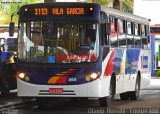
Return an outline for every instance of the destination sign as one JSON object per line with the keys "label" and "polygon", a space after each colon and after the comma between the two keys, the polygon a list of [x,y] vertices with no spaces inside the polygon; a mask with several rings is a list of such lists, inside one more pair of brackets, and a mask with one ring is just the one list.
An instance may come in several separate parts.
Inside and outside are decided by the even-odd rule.
{"label": "destination sign", "polygon": [[31,4],[22,6],[19,11],[19,21],[42,20],[61,20],[83,20],[85,21],[90,20],[95,21],[99,20],[100,10],[100,6],[99,4],[83,3],[82,4],[78,3],[40,3],[36,4]]}
{"label": "destination sign", "polygon": [[86,10],[85,12],[86,9],[79,7],[81,8],[54,8],[50,9],[46,8],[34,8],[34,15],[39,16],[45,16],[50,14],[51,13],[53,15],[85,15],[85,13],[90,13],[88,11],[89,11],[92,12],[93,8],[89,8],[87,12]]}

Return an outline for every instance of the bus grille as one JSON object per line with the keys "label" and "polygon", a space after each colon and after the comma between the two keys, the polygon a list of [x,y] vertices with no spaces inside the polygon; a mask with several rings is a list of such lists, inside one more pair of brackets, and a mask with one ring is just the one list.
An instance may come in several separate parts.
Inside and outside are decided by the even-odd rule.
{"label": "bus grille", "polygon": [[47,90],[40,90],[39,93],[39,95],[76,95],[74,91],[70,90],[63,90],[63,92],[61,93],[52,93]]}

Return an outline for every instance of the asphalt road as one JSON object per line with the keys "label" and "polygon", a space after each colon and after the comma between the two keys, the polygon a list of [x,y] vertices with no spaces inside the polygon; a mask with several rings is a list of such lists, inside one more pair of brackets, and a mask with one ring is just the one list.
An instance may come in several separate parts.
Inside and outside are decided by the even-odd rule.
{"label": "asphalt road", "polygon": [[25,103],[20,100],[22,99],[17,98],[15,93],[13,93],[8,96],[0,97],[0,114],[46,114],[73,114],[71,113],[80,114],[160,114],[160,79],[151,79],[151,85],[146,88],[140,91],[140,98],[136,101],[129,100],[125,101],[120,100],[118,94],[114,102],[113,100],[107,109],[107,107],[103,108],[104,107],[99,107],[99,104],[97,99],[90,99],[86,101],[82,101],[72,102],[69,100],[55,100],[55,102],[50,104],[49,108],[45,109],[40,109],[36,104],[34,101],[29,102]]}

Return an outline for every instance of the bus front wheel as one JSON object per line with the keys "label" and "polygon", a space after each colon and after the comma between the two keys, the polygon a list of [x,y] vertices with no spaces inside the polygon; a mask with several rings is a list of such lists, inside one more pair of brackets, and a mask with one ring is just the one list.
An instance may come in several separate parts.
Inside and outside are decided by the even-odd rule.
{"label": "bus front wheel", "polygon": [[99,98],[99,103],[101,107],[108,107],[108,103],[110,103],[113,99],[114,101],[115,89],[116,84],[115,81],[115,74],[113,74],[113,76],[111,78],[109,90],[109,95],[110,96],[106,97]]}
{"label": "bus front wheel", "polygon": [[101,107],[108,107],[107,98],[108,97],[101,97],[103,98],[99,98],[99,103]]}
{"label": "bus front wheel", "polygon": [[123,100],[129,100],[129,96],[130,97],[128,92],[124,93],[121,93],[120,95],[120,99]]}
{"label": "bus front wheel", "polygon": [[139,98],[140,86],[140,78],[138,76],[136,82],[135,87],[135,91],[130,92],[130,99],[133,100],[137,100]]}

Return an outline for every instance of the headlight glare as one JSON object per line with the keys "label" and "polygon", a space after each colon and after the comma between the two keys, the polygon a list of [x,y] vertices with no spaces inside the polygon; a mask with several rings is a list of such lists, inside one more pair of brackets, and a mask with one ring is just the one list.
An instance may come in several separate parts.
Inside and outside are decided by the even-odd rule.
{"label": "headlight glare", "polygon": [[18,76],[19,78],[24,79],[25,75],[24,73],[19,73]]}
{"label": "headlight glare", "polygon": [[97,79],[100,75],[100,72],[93,72],[87,75],[86,76],[86,81],[89,81]]}
{"label": "headlight glare", "polygon": [[99,76],[98,75],[97,73],[93,73],[89,76],[93,79],[95,79]]}

